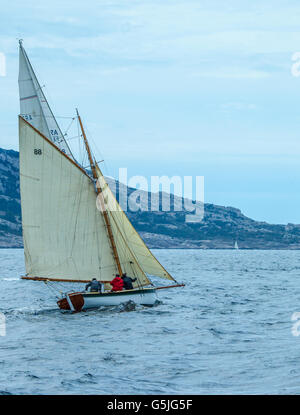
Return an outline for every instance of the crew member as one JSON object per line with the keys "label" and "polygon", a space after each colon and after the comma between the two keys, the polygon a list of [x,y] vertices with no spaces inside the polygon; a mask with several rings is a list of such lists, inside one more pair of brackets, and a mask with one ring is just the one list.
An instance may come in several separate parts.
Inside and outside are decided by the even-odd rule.
{"label": "crew member", "polygon": [[112,290],[110,291],[122,291],[124,284],[122,278],[120,278],[119,274],[116,274],[115,278],[109,283],[112,285]]}
{"label": "crew member", "polygon": [[124,288],[125,290],[129,290],[133,289],[133,284],[131,283],[137,280],[137,278],[132,278],[126,275],[128,274],[124,273],[123,272],[122,278],[124,286]]}
{"label": "crew member", "polygon": [[101,283],[96,280],[96,278],[94,278],[87,284],[86,285],[85,290],[87,291],[90,286],[90,292],[100,292],[101,294]]}

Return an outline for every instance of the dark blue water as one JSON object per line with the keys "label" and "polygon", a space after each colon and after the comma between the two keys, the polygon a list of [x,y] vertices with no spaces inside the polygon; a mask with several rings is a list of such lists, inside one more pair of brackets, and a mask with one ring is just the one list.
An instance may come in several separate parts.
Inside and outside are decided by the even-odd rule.
{"label": "dark blue water", "polygon": [[105,394],[113,393],[128,394],[222,394],[241,393],[258,394],[283,393],[294,394],[300,392],[300,337],[293,335],[291,317],[294,312],[300,312],[300,251],[160,250],[154,252],[159,259],[177,279],[187,284],[184,289],[163,290],[159,293],[162,304],[152,308],[138,306],[129,312],[123,307],[115,307],[76,314],[64,313],[57,309],[55,295],[43,283],[19,280],[19,275],[24,272],[23,250],[0,250],[0,310],[6,317],[6,336],[0,336],[0,391],[16,394]]}

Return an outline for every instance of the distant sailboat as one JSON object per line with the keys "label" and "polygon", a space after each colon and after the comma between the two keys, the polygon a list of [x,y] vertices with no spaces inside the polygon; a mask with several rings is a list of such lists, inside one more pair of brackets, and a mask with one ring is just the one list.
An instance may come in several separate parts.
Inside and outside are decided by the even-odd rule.
{"label": "distant sailboat", "polygon": [[237,250],[239,249],[237,241],[235,241],[234,249],[238,249]]}
{"label": "distant sailboat", "polygon": [[[156,302],[158,289],[182,286],[165,269],[150,251],[134,228],[116,200],[91,152],[81,119],[77,110],[77,115],[90,165],[91,175],[75,160],[43,93],[20,40],[20,64],[19,81],[21,114],[19,118],[20,177],[22,220],[26,273],[21,279],[43,281],[87,283],[94,277],[105,285],[105,292],[65,292],[57,303],[60,308],[75,311],[106,305],[116,305],[129,300],[139,304],[152,305]],[[135,278],[134,289],[112,292],[110,283],[116,274],[122,275],[124,273]],[[151,282],[150,275],[174,281],[174,285],[157,287]]]}

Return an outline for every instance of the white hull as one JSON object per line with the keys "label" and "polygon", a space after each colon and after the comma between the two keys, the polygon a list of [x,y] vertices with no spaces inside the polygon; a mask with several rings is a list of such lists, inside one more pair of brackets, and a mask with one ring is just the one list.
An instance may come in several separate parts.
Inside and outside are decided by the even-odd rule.
{"label": "white hull", "polygon": [[94,308],[98,308],[102,306],[115,306],[130,301],[132,301],[137,304],[152,306],[156,303],[157,299],[156,288],[145,288],[141,289],[126,290],[118,292],[106,292],[102,293],[94,292],[83,292],[69,293],[63,298],[57,301],[59,308],[66,310],[79,311]]}
{"label": "white hull", "polygon": [[132,301],[137,304],[153,306],[157,300],[157,295],[155,289],[145,289],[141,290],[131,290],[113,293],[104,293],[100,295],[92,293],[83,293],[84,301],[83,310],[85,309],[101,307],[102,306],[114,306],[119,305],[125,302]]}

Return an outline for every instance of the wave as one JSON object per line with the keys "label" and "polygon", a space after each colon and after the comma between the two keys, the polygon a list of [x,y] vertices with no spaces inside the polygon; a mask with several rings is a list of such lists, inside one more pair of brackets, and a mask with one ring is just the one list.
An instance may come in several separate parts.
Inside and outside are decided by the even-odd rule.
{"label": "wave", "polygon": [[13,309],[0,310],[7,317],[19,317],[37,315],[48,315],[54,313],[58,313],[59,311],[56,307],[55,309],[51,308],[31,307],[25,307]]}

